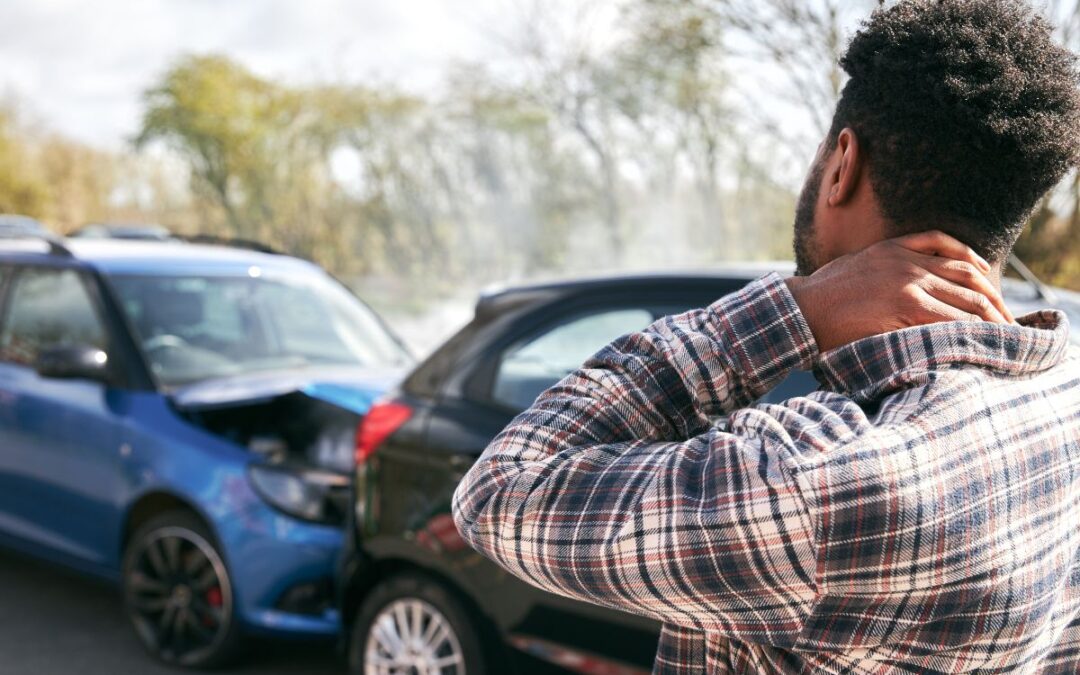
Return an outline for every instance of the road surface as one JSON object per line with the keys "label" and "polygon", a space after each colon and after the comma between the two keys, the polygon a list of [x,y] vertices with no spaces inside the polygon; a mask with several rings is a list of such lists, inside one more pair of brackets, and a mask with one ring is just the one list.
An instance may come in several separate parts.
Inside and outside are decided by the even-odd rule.
{"label": "road surface", "polygon": [[[70,673],[85,675],[176,675],[180,671],[158,665],[145,654],[124,617],[118,591],[112,586],[80,576],[72,572],[0,549],[0,675],[48,675]],[[333,644],[277,641],[250,644],[241,666],[220,672],[268,675],[302,674],[306,675],[345,674],[345,665],[337,658]]]}
{"label": "road surface", "polygon": [[[119,593],[114,586],[0,548],[0,675],[175,675],[188,672],[159,665],[144,652],[123,614]],[[338,658],[334,643],[317,643],[289,640],[262,640],[249,643],[238,666],[214,673],[254,675],[345,675],[345,660]],[[522,655],[515,663],[522,675],[562,675],[567,672]]]}

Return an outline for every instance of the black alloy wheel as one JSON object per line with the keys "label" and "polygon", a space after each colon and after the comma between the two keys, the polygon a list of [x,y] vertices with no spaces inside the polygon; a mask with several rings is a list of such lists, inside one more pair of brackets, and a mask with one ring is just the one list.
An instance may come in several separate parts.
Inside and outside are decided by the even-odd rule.
{"label": "black alloy wheel", "polygon": [[148,651],[162,661],[174,665],[201,668],[221,665],[232,656],[237,640],[234,624],[232,587],[226,568],[205,525],[191,514],[184,512],[170,512],[154,518],[139,529],[131,539],[124,555],[123,578],[125,608],[140,640]]}

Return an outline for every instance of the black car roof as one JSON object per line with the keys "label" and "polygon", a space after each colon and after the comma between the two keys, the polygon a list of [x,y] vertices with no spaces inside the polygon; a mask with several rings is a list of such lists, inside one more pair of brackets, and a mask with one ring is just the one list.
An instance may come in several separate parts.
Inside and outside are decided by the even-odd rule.
{"label": "black car roof", "polygon": [[794,272],[794,266],[791,262],[773,261],[774,262],[724,264],[708,269],[617,273],[489,287],[481,292],[476,307],[477,315],[498,314],[523,304],[555,300],[561,297],[591,293],[602,293],[609,290],[630,291],[636,288],[647,290],[663,290],[667,288],[684,288],[688,285],[699,285],[705,287],[731,281],[748,282],[773,270],[787,276]]}

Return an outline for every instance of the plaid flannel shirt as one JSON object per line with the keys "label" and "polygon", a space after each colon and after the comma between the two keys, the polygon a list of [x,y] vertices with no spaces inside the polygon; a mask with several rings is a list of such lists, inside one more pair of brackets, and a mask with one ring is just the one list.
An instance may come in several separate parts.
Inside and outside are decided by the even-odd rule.
{"label": "plaid flannel shirt", "polygon": [[[1022,327],[956,322],[913,328],[861,340],[822,355],[783,280],[771,274],[705,308],[661,319],[646,329],[617,339],[544,394],[497,437],[461,483],[454,497],[455,521],[465,540],[513,574],[555,593],[655,618],[665,623],[654,668],[656,673],[1080,672],[1080,356],[1068,344],[1066,317],[1049,310],[1021,318]],[[824,388],[804,398],[747,408],[792,369],[813,367]]]}

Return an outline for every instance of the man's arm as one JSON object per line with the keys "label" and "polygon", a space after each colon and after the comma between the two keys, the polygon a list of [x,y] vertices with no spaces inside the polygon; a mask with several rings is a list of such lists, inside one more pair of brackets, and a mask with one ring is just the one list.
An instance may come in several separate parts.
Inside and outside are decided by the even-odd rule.
{"label": "man's arm", "polygon": [[[783,280],[777,274],[771,274],[705,308],[662,318],[641,332],[628,334],[608,345],[545,397],[573,407],[560,413],[580,418],[582,427],[560,427],[560,446],[645,440],[685,440],[704,432],[715,418],[750,404],[777,385],[793,368],[808,367],[816,349],[813,336]],[[543,406],[534,405],[532,412],[551,409],[550,401]]]}
{"label": "man's arm", "polygon": [[781,278],[770,275],[706,308],[662,319],[645,330],[619,338],[538,400],[495,439],[455,492],[454,515],[465,540],[515,574],[543,588],[569,596],[648,615],[664,621],[782,643],[797,632],[806,606],[812,599],[813,554],[810,522],[797,490],[781,464],[782,452],[752,432],[724,433],[711,426],[711,419],[759,398],[793,368],[807,366],[816,351],[811,332]]}
{"label": "man's arm", "polygon": [[710,419],[757,399],[793,367],[808,365],[818,344],[831,346],[905,326],[951,320],[1007,321],[1000,296],[984,276],[990,267],[968,248],[939,232],[927,232],[886,241],[828,264],[812,277],[782,281],[773,274],[707,308],[660,320],[644,331],[621,337],[547,392],[497,436],[460,485],[454,497],[454,520],[466,541],[528,582],[561,594],[695,628],[714,630],[749,640],[787,646],[796,637],[813,597],[814,527],[790,467],[794,455],[830,449],[800,445],[831,442],[811,429],[845,427],[845,419],[808,400],[776,411],[777,419],[757,409],[734,415],[726,432],[710,425]]}

